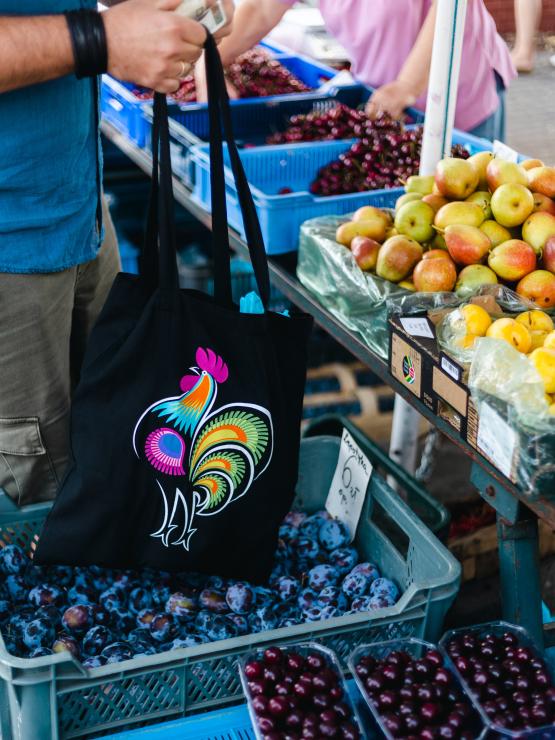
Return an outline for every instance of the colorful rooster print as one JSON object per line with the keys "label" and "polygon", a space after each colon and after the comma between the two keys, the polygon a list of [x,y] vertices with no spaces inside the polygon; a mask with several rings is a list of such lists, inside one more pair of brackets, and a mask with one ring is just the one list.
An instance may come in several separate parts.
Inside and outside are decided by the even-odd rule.
{"label": "colorful rooster print", "polygon": [[211,350],[198,347],[196,354],[196,365],[180,381],[181,395],[160,400],[151,405],[141,416],[133,432],[133,447],[137,457],[145,459],[155,472],[157,484],[163,498],[164,511],[162,524],[151,536],[160,539],[166,547],[173,545],[189,550],[191,538],[196,531],[197,517],[216,515],[232,502],[245,495],[253,483],[267,468],[272,457],[273,441],[272,418],[267,410],[254,404],[229,404],[214,410],[218,387],[227,381],[229,373],[227,364]]}

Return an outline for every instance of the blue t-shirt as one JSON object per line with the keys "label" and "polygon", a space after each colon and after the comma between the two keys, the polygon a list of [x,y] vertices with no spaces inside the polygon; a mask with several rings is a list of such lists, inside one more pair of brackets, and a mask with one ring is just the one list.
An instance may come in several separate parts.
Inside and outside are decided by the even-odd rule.
{"label": "blue t-shirt", "polygon": [[[97,255],[100,239],[96,219],[98,198],[97,159],[99,155],[98,130],[93,95],[96,85],[93,79],[78,80],[72,75],[59,79],[0,94],[0,272],[22,273],[55,272],[91,260]],[[24,15],[53,14],[84,7],[95,8],[97,0],[0,0],[0,15]]]}

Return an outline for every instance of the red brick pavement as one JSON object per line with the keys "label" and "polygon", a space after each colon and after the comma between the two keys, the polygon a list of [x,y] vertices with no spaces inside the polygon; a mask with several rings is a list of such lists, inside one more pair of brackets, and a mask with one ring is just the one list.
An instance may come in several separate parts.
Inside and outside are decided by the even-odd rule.
{"label": "red brick pavement", "polygon": [[[514,4],[513,0],[485,0],[486,5],[494,17],[500,33],[514,33],[515,28],[514,21]],[[543,0],[543,10],[541,28],[543,32],[555,34],[555,0]]]}

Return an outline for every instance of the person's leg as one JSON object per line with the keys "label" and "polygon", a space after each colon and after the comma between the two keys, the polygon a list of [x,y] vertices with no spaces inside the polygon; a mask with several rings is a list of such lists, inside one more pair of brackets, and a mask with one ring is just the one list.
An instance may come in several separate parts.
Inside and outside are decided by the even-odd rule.
{"label": "person's leg", "polygon": [[69,351],[76,268],[64,272],[41,275],[0,274],[0,376],[2,380],[0,394],[0,486],[17,502],[22,505],[50,499],[54,497],[68,460],[68,437],[70,393]]}
{"label": "person's leg", "polygon": [[535,53],[535,35],[539,28],[542,10],[542,0],[514,0],[514,4],[516,33],[515,44],[511,55],[516,68],[520,72],[530,72],[534,69]]}
{"label": "person's leg", "polygon": [[104,197],[103,206],[104,240],[96,259],[82,265],[77,268],[71,337],[71,378],[73,386],[77,383],[82,365],[87,339],[91,330],[95,323],[105,302],[115,277],[121,269],[121,265],[115,231],[111,217]]}

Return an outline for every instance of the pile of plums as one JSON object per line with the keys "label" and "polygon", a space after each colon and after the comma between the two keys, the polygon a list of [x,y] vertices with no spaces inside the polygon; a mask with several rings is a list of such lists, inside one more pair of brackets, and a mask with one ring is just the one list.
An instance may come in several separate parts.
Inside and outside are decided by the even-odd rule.
{"label": "pile of plums", "polygon": [[0,550],[0,629],[8,651],[21,657],[39,657],[67,650],[90,668],[127,659],[309,622],[316,622],[349,613],[374,610],[393,606],[399,595],[396,584],[381,576],[375,564],[359,561],[357,550],[349,544],[349,534],[343,524],[323,511],[311,516],[298,512],[288,514],[280,529],[274,567],[268,585],[257,586],[241,581],[193,573],[171,574],[146,569],[140,572],[96,567],[37,566],[32,563],[17,545],[9,545]]}
{"label": "pile of plums", "polygon": [[383,724],[394,738],[433,740],[439,738],[465,740],[471,740],[477,737],[481,728],[479,716],[470,701],[461,689],[451,671],[445,667],[443,657],[439,651],[434,649],[426,651],[421,658],[416,659],[403,650],[391,651],[387,657],[378,659],[369,654],[361,656],[355,669],[367,695],[381,718]]}
{"label": "pile of plums", "polygon": [[344,690],[341,677],[322,651],[311,650],[305,655],[293,649],[284,651],[277,647],[269,647],[256,659],[245,664],[244,670],[253,709],[255,713],[258,726],[265,740],[288,740],[326,738],[336,738],[344,740],[356,740],[361,737],[360,730]]}
{"label": "pile of plums", "polygon": [[246,52],[237,58],[226,70],[227,77],[237,92],[240,98],[262,97],[295,93],[306,92],[310,90],[303,82],[294,75],[276,59],[272,58],[267,52],[259,48],[255,48]]}
{"label": "pile of plums", "polygon": [[[423,128],[406,129],[401,122],[392,119],[386,115],[382,115],[373,120],[365,117],[360,124],[354,125],[353,132],[359,139],[336,160],[325,166],[320,170],[316,179],[310,186],[310,190],[314,195],[327,196],[399,187],[411,176],[419,172]],[[463,146],[455,145],[452,149],[452,156],[465,159],[469,157],[469,153]]]}
{"label": "pile of plums", "polygon": [[481,635],[469,633],[454,637],[447,643],[446,648],[457,669],[479,701],[490,719],[498,726],[517,731],[555,723],[555,688],[552,683],[545,662],[537,656],[533,650],[520,644],[515,632],[507,631],[502,634],[487,632]]}

